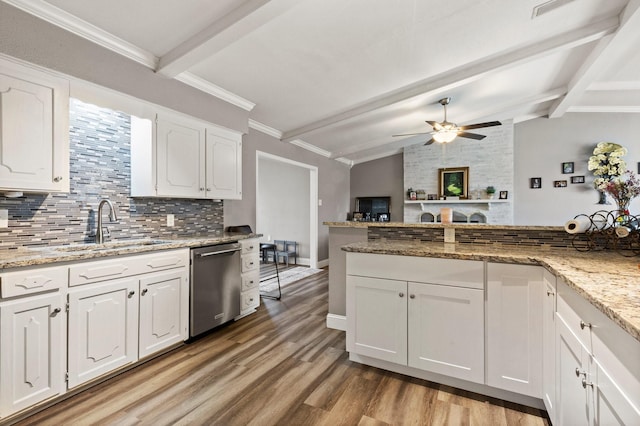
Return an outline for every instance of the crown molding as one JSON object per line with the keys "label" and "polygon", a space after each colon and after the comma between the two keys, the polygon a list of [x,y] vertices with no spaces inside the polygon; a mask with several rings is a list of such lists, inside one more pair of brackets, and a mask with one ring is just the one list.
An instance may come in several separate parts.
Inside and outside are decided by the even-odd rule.
{"label": "crown molding", "polygon": [[602,81],[593,83],[586,89],[589,91],[619,91],[640,90],[640,81]]}
{"label": "crown molding", "polygon": [[640,106],[573,106],[568,109],[568,112],[591,113],[640,113]]}
{"label": "crown molding", "polygon": [[290,143],[297,146],[322,156],[329,158],[331,157],[331,152],[327,151],[309,143],[303,141],[299,139],[296,139],[289,142]]}
{"label": "crown molding", "polygon": [[282,132],[274,128],[268,126],[255,120],[249,119],[249,128],[256,130],[280,140],[282,136]]}
{"label": "crown molding", "polygon": [[95,43],[152,69],[155,69],[159,60],[155,55],[105,31],[69,13],[42,0],[2,0],[7,3],[30,14],[83,38]]}
{"label": "crown molding", "polygon": [[354,161],[348,159],[348,158],[342,157],[335,158],[335,160],[336,161],[343,163],[347,165],[351,168],[355,164]]}
{"label": "crown molding", "polygon": [[250,111],[254,108],[256,104],[208,81],[189,72],[184,72],[174,77],[175,79],[195,88],[234,105],[247,111]]}

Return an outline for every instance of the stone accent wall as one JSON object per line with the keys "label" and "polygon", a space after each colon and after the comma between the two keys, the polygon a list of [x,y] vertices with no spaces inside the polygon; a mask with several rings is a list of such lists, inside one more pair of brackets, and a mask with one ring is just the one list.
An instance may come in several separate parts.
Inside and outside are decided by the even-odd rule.
{"label": "stone accent wall", "polygon": [[[557,248],[571,248],[571,236],[563,230],[546,230],[514,229],[510,230],[500,229],[489,229],[467,225],[463,227],[455,227],[455,239],[458,244],[493,244],[519,246]],[[368,241],[374,241],[395,240],[421,242],[444,242],[444,232],[442,228],[374,227],[368,227]]]}
{"label": "stone accent wall", "polygon": [[[90,234],[95,231],[98,205],[101,199],[109,198],[116,208],[119,219],[117,223],[109,223],[107,211],[103,212],[103,222],[111,231],[111,240],[120,240],[146,238],[174,238],[200,236],[223,230],[223,202],[207,200],[141,198],[130,198],[130,116],[72,99],[70,103],[70,192],[66,194],[29,194],[15,199],[0,197],[0,209],[9,209],[9,228],[0,229],[0,249],[13,249],[23,246],[38,246],[90,242],[95,241]],[[166,214],[175,214],[175,227],[166,227]]]}
{"label": "stone accent wall", "polygon": [[[404,149],[404,183],[405,191],[410,188],[424,190],[428,194],[438,194],[438,168],[469,167],[469,194],[474,199],[478,193],[482,199],[487,197],[483,190],[491,184],[498,191],[508,191],[508,199],[513,201],[514,175],[514,143],[513,124],[510,120],[500,126],[481,129],[477,131],[488,136],[480,141],[462,138],[456,138],[452,143],[444,145],[433,144],[428,146],[421,144],[412,145]],[[442,207],[450,207],[468,216],[478,211],[487,217],[487,223],[509,225],[514,223],[513,202],[489,204],[484,203],[460,204],[453,202],[444,204],[425,204],[425,210],[436,216]],[[420,216],[423,212],[420,204],[404,204],[404,223],[420,223]]]}

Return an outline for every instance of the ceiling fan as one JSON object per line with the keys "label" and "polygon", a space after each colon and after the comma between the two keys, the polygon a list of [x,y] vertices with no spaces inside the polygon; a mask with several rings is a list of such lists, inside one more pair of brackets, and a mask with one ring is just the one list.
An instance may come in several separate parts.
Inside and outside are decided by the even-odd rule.
{"label": "ceiling fan", "polygon": [[464,126],[457,126],[455,123],[447,121],[447,106],[452,98],[448,97],[439,100],[439,103],[444,107],[444,120],[440,122],[426,120],[426,123],[432,126],[433,130],[432,132],[393,135],[393,137],[404,136],[411,136],[423,134],[431,134],[432,138],[424,144],[429,145],[435,142],[446,144],[454,140],[457,136],[467,138],[478,140],[484,139],[487,136],[474,133],[466,132],[468,130],[501,125],[501,122],[495,121],[472,124]]}

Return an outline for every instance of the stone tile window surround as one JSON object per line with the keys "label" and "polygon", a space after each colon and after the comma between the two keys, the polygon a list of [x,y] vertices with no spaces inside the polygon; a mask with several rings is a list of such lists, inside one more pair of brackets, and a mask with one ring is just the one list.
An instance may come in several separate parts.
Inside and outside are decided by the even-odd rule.
{"label": "stone tile window surround", "polygon": [[[111,240],[150,238],[178,238],[204,235],[223,231],[223,202],[207,200],[130,198],[130,117],[126,114],[71,99],[70,104],[70,192],[63,194],[27,194],[18,198],[0,197],[0,209],[8,209],[9,227],[0,230],[0,250],[13,249],[24,246],[38,246],[93,242],[91,234],[95,229],[98,205],[102,198],[111,199],[119,217],[118,223],[110,223],[106,211],[103,219],[111,234]],[[175,227],[166,226],[166,214],[175,214]]]}

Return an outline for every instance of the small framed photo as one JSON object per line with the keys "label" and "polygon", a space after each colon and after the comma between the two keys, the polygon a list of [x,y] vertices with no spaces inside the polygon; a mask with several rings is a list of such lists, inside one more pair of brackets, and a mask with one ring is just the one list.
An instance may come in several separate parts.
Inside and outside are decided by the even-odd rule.
{"label": "small framed photo", "polygon": [[352,219],[354,221],[363,221],[364,217],[364,214],[361,212],[353,212]]}
{"label": "small framed photo", "polygon": [[556,180],[558,181],[554,181],[554,187],[559,188],[566,187],[567,185],[567,180]]}
{"label": "small framed photo", "polygon": [[534,178],[530,178],[530,188],[535,189],[540,189],[541,187],[541,177],[532,177]]}
{"label": "small framed photo", "polygon": [[428,200],[436,200],[438,199],[438,195],[436,194],[428,194],[427,197]]}
{"label": "small framed photo", "polygon": [[638,162],[637,165],[638,170],[637,172],[640,176],[640,162]]}
{"label": "small framed photo", "polygon": [[571,179],[571,183],[574,184],[578,184],[585,183],[585,176],[572,176]]}
{"label": "small framed photo", "polygon": [[574,162],[563,162],[562,165],[562,173],[565,174],[570,174],[574,173]]}
{"label": "small framed photo", "polygon": [[504,200],[508,199],[508,191],[500,191],[499,194],[499,199],[503,199]]}
{"label": "small framed photo", "polygon": [[377,216],[377,220],[380,222],[389,222],[390,220],[390,214],[387,212],[383,213],[378,213]]}

